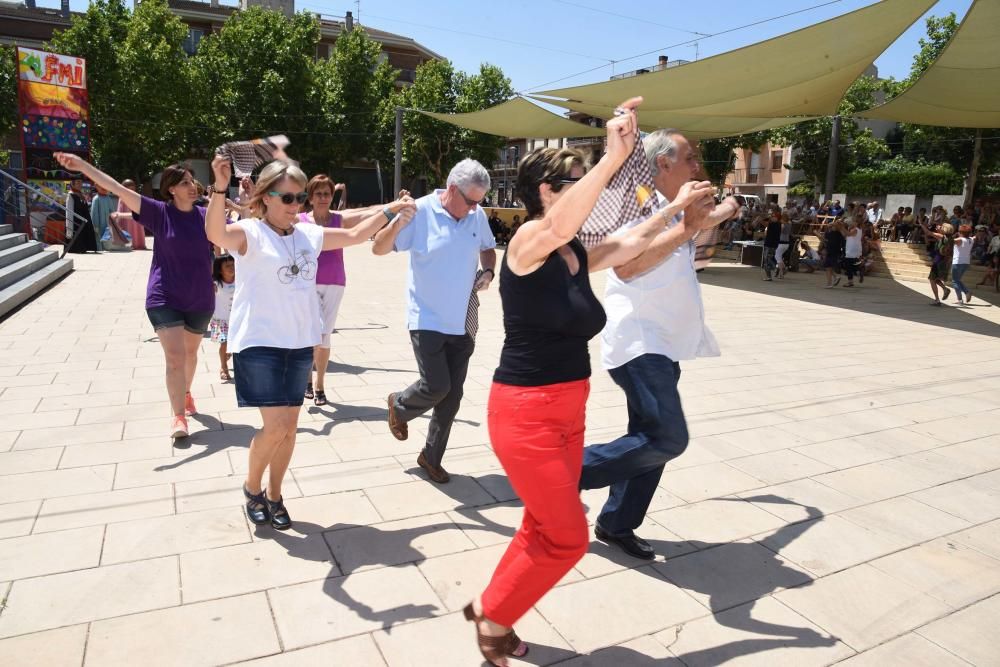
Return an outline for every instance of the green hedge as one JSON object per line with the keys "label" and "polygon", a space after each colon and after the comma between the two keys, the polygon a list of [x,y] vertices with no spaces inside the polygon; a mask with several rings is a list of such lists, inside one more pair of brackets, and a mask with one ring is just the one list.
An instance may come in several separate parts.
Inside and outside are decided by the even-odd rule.
{"label": "green hedge", "polygon": [[875,167],[861,168],[843,176],[838,181],[836,191],[860,195],[912,194],[917,196],[928,197],[937,194],[962,194],[964,177],[947,164],[914,163],[892,160]]}

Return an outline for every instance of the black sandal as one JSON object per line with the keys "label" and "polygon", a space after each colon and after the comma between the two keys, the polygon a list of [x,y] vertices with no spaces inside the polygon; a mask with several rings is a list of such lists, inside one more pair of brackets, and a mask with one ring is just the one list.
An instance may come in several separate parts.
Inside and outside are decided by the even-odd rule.
{"label": "black sandal", "polygon": [[324,390],[316,390],[315,393],[314,404],[317,406],[322,406],[327,404],[327,399]]}
{"label": "black sandal", "polygon": [[292,521],[283,503],[283,497],[276,501],[272,501],[265,496],[265,500],[270,514],[270,521],[273,528],[277,530],[286,530],[292,527]]}
{"label": "black sandal", "polygon": [[314,392],[312,383],[310,381],[307,385],[304,395],[305,399],[314,399]]}
{"label": "black sandal", "polygon": [[251,522],[256,525],[262,525],[268,523],[272,518],[268,508],[269,503],[266,498],[266,493],[264,489],[258,494],[251,494],[244,484],[243,492],[247,500],[246,505],[246,513]]}

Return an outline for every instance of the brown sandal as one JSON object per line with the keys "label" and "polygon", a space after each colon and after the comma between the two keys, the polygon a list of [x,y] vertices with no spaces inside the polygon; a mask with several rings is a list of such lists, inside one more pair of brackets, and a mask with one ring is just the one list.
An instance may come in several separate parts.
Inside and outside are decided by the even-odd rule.
{"label": "brown sandal", "polygon": [[[513,629],[503,636],[491,636],[482,634],[479,630],[479,625],[485,617],[476,615],[471,602],[463,609],[465,619],[475,623],[476,629],[477,644],[482,655],[487,662],[496,667],[502,663],[496,662],[507,656],[522,658],[528,654],[529,648],[518,636]],[[516,651],[524,645],[524,652],[519,654]]]}

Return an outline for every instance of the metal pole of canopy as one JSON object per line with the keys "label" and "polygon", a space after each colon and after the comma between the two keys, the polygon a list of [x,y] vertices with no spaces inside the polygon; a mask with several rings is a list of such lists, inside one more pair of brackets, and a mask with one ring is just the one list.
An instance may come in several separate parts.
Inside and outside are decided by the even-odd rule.
{"label": "metal pole of canopy", "polygon": [[395,112],[395,144],[393,192],[392,195],[394,199],[402,188],[402,146],[403,118],[404,108],[397,106]]}
{"label": "metal pole of canopy", "polygon": [[833,122],[830,141],[830,149],[825,184],[825,196],[828,201],[833,200],[833,193],[835,186],[841,125],[841,117],[835,114],[832,118]]}

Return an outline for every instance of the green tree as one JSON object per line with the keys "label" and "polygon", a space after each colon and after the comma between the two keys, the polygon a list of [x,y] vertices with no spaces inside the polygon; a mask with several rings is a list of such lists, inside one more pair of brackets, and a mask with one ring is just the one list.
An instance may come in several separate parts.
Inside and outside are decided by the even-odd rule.
{"label": "green tree", "polygon": [[770,139],[769,133],[765,131],[715,139],[707,139],[699,141],[699,150],[704,171],[708,179],[715,185],[721,188],[725,181],[726,175],[733,170],[736,158],[735,149],[740,148],[746,148],[756,152]]}
{"label": "green tree", "polygon": [[[968,173],[972,162],[976,129],[958,128],[901,123],[899,129],[890,139],[895,143],[893,152],[913,160],[922,159],[931,162],[945,162],[960,173]],[[935,61],[958,30],[959,24],[953,12],[943,17],[930,17],[925,21],[926,37],[919,40],[920,49],[914,56],[910,72],[907,78],[891,86],[890,93],[893,97],[903,92],[919,78]],[[1000,168],[1000,140],[987,138],[982,141],[982,160],[979,171],[987,173]]]}
{"label": "green tree", "polygon": [[394,95],[397,72],[382,54],[380,44],[370,38],[362,28],[356,26],[352,31],[339,35],[329,60],[317,64],[317,94],[322,102],[317,110],[330,113],[329,124],[333,132],[329,142],[331,157],[336,168],[361,159],[382,160],[391,159],[392,137],[387,138],[379,132],[385,105]]}
{"label": "green tree", "polygon": [[[409,178],[426,178],[434,185],[443,184],[452,165],[469,156],[489,166],[494,161],[497,151],[504,145],[504,138],[462,129],[418,113],[409,112],[404,116],[403,163],[404,171]],[[509,99],[513,94],[512,85],[499,68],[484,63],[477,74],[469,75],[456,71],[449,61],[428,61],[417,69],[414,84],[400,96],[399,103],[407,108],[446,113],[465,113],[484,109]]]}
{"label": "green tree", "polygon": [[232,14],[219,33],[204,37],[192,62],[196,89],[203,103],[202,124],[205,128],[198,136],[200,149],[206,151],[230,139],[245,139],[285,133],[292,143],[291,151],[307,170],[326,169],[330,160],[328,139],[333,129],[333,114],[323,109],[323,98],[316,86],[314,54],[320,37],[318,19],[307,13],[299,13],[290,18],[278,12],[255,7]]}
{"label": "green tree", "polygon": [[[854,113],[871,108],[876,102],[876,92],[884,89],[885,84],[870,76],[862,76],[852,84],[841,101],[838,110],[841,120],[841,131],[838,149],[837,178],[859,166],[866,166],[888,154],[888,148],[883,141],[874,137],[869,129],[862,129],[852,117]],[[818,187],[823,185],[827,169],[833,121],[832,117],[824,117],[768,131],[773,144],[795,147],[791,167],[804,171],[806,180]]]}

